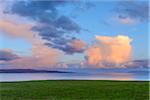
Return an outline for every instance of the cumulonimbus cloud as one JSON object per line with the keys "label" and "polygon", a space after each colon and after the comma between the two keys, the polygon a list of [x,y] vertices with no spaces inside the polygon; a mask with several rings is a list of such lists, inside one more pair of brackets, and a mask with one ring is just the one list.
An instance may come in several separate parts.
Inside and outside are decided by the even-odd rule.
{"label": "cumulonimbus cloud", "polygon": [[[101,36],[96,36],[96,38],[97,42],[90,47],[89,48],[87,51],[87,56],[86,56],[88,64],[91,65],[93,65],[99,67],[105,67],[109,66],[108,67],[113,64],[120,64],[129,60],[130,58],[131,53],[132,49],[132,47],[130,43],[131,43],[132,39],[131,39],[127,36],[125,36],[119,35],[115,37]],[[107,64],[107,66],[102,65],[105,64]]]}

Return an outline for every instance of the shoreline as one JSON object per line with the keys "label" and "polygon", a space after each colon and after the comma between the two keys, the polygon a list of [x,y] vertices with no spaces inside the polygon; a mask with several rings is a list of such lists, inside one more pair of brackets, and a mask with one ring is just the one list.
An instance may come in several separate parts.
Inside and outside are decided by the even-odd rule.
{"label": "shoreline", "polygon": [[60,79],[56,80],[58,79],[54,80],[34,80],[20,81],[10,81],[0,82],[1,83],[17,83],[30,82],[38,82],[51,81],[100,81],[105,82],[103,81],[108,82],[150,82],[150,80],[89,80],[85,79],[87,80],[80,79],[82,80],[76,79],[78,80],[73,79],[71,80],[67,79],[69,80],[65,79],[64,80]]}

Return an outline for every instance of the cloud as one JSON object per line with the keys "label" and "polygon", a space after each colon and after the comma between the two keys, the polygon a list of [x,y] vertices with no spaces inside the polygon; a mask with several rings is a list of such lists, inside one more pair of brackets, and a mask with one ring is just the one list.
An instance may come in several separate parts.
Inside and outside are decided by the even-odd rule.
{"label": "cloud", "polygon": [[58,63],[60,60],[59,58],[62,56],[63,56],[63,52],[62,52],[59,50],[52,48],[51,48],[47,46],[43,44],[45,43],[42,43],[42,39],[41,41],[36,41],[38,42],[35,41],[33,46],[32,49],[32,56],[35,58],[33,59],[37,62],[33,63],[33,65],[37,64],[35,65],[40,67],[41,66],[46,66],[44,67],[49,66],[54,67],[54,65]]}
{"label": "cloud", "polygon": [[139,67],[140,68],[149,68],[150,67],[149,64],[149,60],[132,60],[134,61],[129,61],[122,64],[120,65],[127,68],[131,68],[131,67],[135,68]]}
{"label": "cloud", "polygon": [[14,21],[7,19],[0,19],[0,31],[2,31],[2,33],[6,34],[12,37],[23,37],[28,38],[28,39],[33,37],[33,33],[29,30],[33,27],[32,26],[31,24],[21,24],[17,23]]}
{"label": "cloud", "polygon": [[78,52],[82,52],[85,48],[86,47],[86,43],[84,41],[77,39],[73,40],[71,42],[72,45],[71,45],[74,51]]}
{"label": "cloud", "polygon": [[92,65],[96,65],[99,64],[102,59],[102,58],[101,54],[102,56],[101,52],[102,53],[100,48],[98,47],[92,46],[94,47],[90,47],[87,51],[87,54],[88,64]]}
{"label": "cloud", "polygon": [[[67,54],[72,54],[76,52],[78,53],[83,52],[85,47],[85,44],[81,39],[62,37],[58,35],[61,33],[57,34],[58,30],[55,30],[55,28],[46,25],[45,27],[39,25],[39,27],[37,28],[43,27],[37,31],[34,30],[35,23],[36,24],[40,24],[31,20],[30,22],[21,22],[16,20],[12,20],[18,18],[18,20],[22,20],[22,17],[18,17],[17,15],[15,16],[11,16],[12,18],[11,20],[10,17],[4,17],[0,19],[0,31],[2,31],[1,34],[3,34],[13,38],[23,38],[30,42],[32,44],[31,53],[33,55],[27,56],[22,56],[18,59],[16,59],[12,61],[3,62],[2,66],[3,65],[11,67],[15,66],[18,67],[40,67],[42,66],[55,67],[55,66],[59,61],[60,63],[60,58],[62,57],[64,53],[61,51],[67,52]],[[47,46],[51,44],[46,45],[47,43],[46,41],[49,39],[53,39],[50,41],[54,44],[51,46]],[[53,31],[51,30],[55,31],[53,33],[49,33],[49,31]],[[48,39],[44,39],[47,38],[49,38]],[[8,13],[7,16],[9,15]],[[59,47],[54,47],[57,46]],[[63,48],[60,48],[61,47]]]}
{"label": "cloud", "polygon": [[97,42],[90,47],[89,48],[87,51],[87,55],[86,58],[88,62],[89,65],[92,65],[98,67],[112,67],[117,65],[115,64],[120,64],[129,60],[130,58],[131,53],[132,49],[132,48],[131,44],[130,44],[132,40],[129,37],[125,36],[119,35],[115,37],[101,36],[96,36],[96,38]]}
{"label": "cloud", "polygon": [[6,62],[2,65],[6,64],[4,65],[8,67],[12,67],[16,66],[14,67],[29,68],[35,68],[42,67],[46,68],[44,67],[50,68],[54,68],[57,63],[59,62],[60,54],[58,51],[53,49],[47,48],[43,47],[45,48],[37,48],[40,49],[39,51],[35,50],[32,51],[34,52],[32,56],[24,56],[19,59],[14,60],[12,61]]}
{"label": "cloud", "polygon": [[82,53],[85,49],[86,45],[85,42],[79,39],[71,39],[73,40],[69,40],[71,41],[66,45],[62,47],[62,50],[65,52],[67,52],[67,54],[80,53]]}
{"label": "cloud", "polygon": [[55,65],[59,62],[60,62],[60,57],[64,55],[63,54],[61,51],[48,47],[45,45],[44,45],[42,40],[38,39],[40,37],[36,37],[36,39],[31,39],[35,41],[32,41],[31,55],[25,56],[26,55],[21,56],[21,55],[19,56],[13,52],[9,53],[11,52],[0,52],[0,54],[1,60],[5,60],[5,62],[1,62],[1,65],[6,67],[11,67],[26,68],[30,68],[47,67],[49,68],[56,67]]}
{"label": "cloud", "polygon": [[148,21],[149,17],[148,13],[149,13],[148,9],[149,11],[148,3],[149,5],[148,1],[121,1],[123,2],[119,2],[115,10],[119,15],[119,16],[129,18],[136,19],[142,21]]}
{"label": "cloud", "polygon": [[[17,2],[13,2],[12,7],[11,5],[10,9],[5,9],[4,13],[5,12],[7,14],[16,14],[20,16],[28,18],[33,21],[35,21],[39,24],[37,24],[32,27],[32,31],[38,32],[40,37],[41,36],[43,40],[47,40],[45,44],[50,47],[58,49],[63,51],[66,53],[70,54],[70,52],[67,52],[70,47],[71,50],[69,43],[70,44],[69,42],[73,40],[74,37],[73,34],[80,33],[80,32],[82,29],[75,21],[67,16],[64,15],[60,13],[59,14],[58,7],[66,5],[72,2],[61,1],[57,2],[59,1],[15,1]],[[73,52],[71,53],[75,53],[77,52]],[[67,50],[65,50],[66,48]]]}
{"label": "cloud", "polygon": [[58,18],[55,23],[58,28],[62,28],[62,29],[70,31],[74,31],[78,33],[79,33],[81,29],[80,28],[78,25],[69,18],[65,16],[62,16]]}
{"label": "cloud", "polygon": [[[20,56],[12,52],[5,51],[1,50],[0,53],[0,58],[1,62],[0,64],[4,67],[10,67],[27,68],[33,68],[42,67],[46,67],[50,68],[55,67],[55,66],[59,61],[60,63],[60,59],[59,59],[63,54],[63,53],[55,49],[51,48],[50,48],[46,46],[41,43],[37,43],[36,45],[35,42],[32,48],[32,54],[27,56],[21,56],[20,54]],[[6,62],[2,62],[3,59]]]}
{"label": "cloud", "polygon": [[13,53],[13,51],[9,49],[3,49],[5,50],[0,50],[0,61],[9,61],[14,60],[19,58],[19,56]]}
{"label": "cloud", "polygon": [[30,18],[34,20],[36,20],[40,22],[47,23],[49,23],[54,20],[58,17],[58,11],[57,7],[65,4],[65,1],[18,1],[14,2],[11,8],[4,11],[7,13],[18,14],[18,15]]}
{"label": "cloud", "polygon": [[6,19],[7,20],[0,20],[0,30],[3,31],[2,33],[9,36],[13,38],[23,38],[28,40],[32,45],[31,51],[32,51],[30,56],[18,56],[18,55],[13,53],[13,52],[8,51],[2,52],[1,50],[0,54],[1,60],[5,60],[5,62],[1,62],[2,66],[9,66],[14,67],[12,66],[19,67],[39,67],[43,66],[48,67],[46,66],[51,67],[56,64],[59,60],[60,56],[62,56],[63,53],[60,51],[47,46],[43,43],[45,43],[45,41],[41,39],[37,32],[34,32],[30,29],[32,28],[32,24],[28,24],[20,23],[20,24],[15,21],[10,20]]}
{"label": "cloud", "polygon": [[67,54],[81,53],[84,52],[86,45],[87,44],[83,41],[79,39],[73,38],[69,39],[65,38],[67,39],[63,38],[55,38],[57,39],[52,39],[53,42],[49,43],[44,43],[47,45],[53,48],[59,49],[60,50],[66,53]]}
{"label": "cloud", "polygon": [[134,24],[138,22],[134,19],[129,17],[124,17],[120,16],[117,18],[120,23],[125,24]]}

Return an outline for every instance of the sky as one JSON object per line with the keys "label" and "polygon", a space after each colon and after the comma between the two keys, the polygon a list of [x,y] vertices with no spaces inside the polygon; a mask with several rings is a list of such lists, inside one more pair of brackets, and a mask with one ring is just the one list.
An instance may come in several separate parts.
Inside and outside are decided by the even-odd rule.
{"label": "sky", "polygon": [[88,1],[84,0],[60,1],[35,1],[25,0],[21,1],[14,0],[10,1],[0,1],[0,64],[0,68],[58,68],[68,68],[73,67],[76,65],[80,68],[133,68],[138,67],[147,68],[149,67],[148,62],[149,58],[148,51],[148,40],[149,36],[148,29],[149,17],[148,12],[148,0],[130,0],[122,1],[118,0],[108,1]]}

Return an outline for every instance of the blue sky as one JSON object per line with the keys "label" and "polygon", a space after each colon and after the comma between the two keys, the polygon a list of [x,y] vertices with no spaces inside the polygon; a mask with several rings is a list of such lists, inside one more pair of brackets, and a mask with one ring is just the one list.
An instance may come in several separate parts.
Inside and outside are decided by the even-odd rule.
{"label": "blue sky", "polygon": [[[148,6],[147,1],[124,1],[120,2],[116,0],[112,2],[96,1],[66,2],[50,2],[45,3],[41,1],[41,2],[32,1],[24,2],[14,1],[10,2],[8,1],[1,4],[2,10],[0,14],[0,18],[3,22],[0,26],[0,43],[1,41],[0,50],[6,49],[10,49],[14,51],[13,53],[23,56],[30,56],[33,52],[32,47],[36,44],[23,36],[13,37],[10,35],[12,30],[5,28],[5,20],[10,21],[10,20],[18,24],[18,19],[20,23],[23,18],[27,19],[21,23],[26,24],[26,23],[30,24],[37,23],[32,26],[31,30],[26,31],[33,31],[33,34],[37,32],[42,41],[47,41],[47,44],[38,43],[38,47],[40,44],[39,52],[41,48],[45,50],[54,49],[57,51],[61,52],[63,56],[59,57],[60,61],[57,62],[69,62],[73,63],[76,62],[78,63],[82,61],[85,62],[86,55],[86,51],[94,45],[97,41],[95,36],[99,36],[99,37],[103,36],[111,38],[113,43],[115,36],[117,40],[119,35],[126,37],[132,40],[129,46],[132,47],[132,51],[130,51],[131,55],[131,60],[138,60],[149,59],[148,54]],[[34,41],[38,40],[33,37],[31,37]],[[35,55],[39,57],[40,52]],[[42,54],[41,58],[43,58],[45,54]],[[11,26],[17,29],[15,26]],[[100,42],[103,43],[102,39]],[[128,4],[128,6],[125,5]]]}

